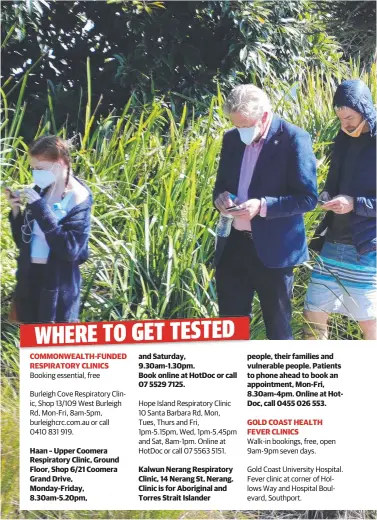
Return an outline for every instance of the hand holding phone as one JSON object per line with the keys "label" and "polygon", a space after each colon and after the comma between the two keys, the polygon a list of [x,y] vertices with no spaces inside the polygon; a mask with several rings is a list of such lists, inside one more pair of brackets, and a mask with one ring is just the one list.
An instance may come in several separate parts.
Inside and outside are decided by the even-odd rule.
{"label": "hand holding phone", "polygon": [[4,187],[5,194],[10,205],[12,209],[13,215],[13,216],[17,216],[20,210],[21,201],[19,189],[13,192],[9,187],[5,186]]}
{"label": "hand holding phone", "polygon": [[240,206],[234,205],[225,209],[227,210],[225,211],[240,211],[243,209],[239,207]]}
{"label": "hand holding phone", "polygon": [[41,198],[39,194],[34,190],[35,189],[30,187],[26,187],[20,192],[21,197],[26,203],[30,204],[40,199]]}
{"label": "hand holding phone", "polygon": [[216,207],[220,213],[226,213],[228,208],[228,204],[233,202],[236,197],[232,194],[227,191],[224,192],[219,194],[214,203]]}
{"label": "hand holding phone", "polygon": [[319,196],[317,204],[320,206],[322,206],[331,200],[331,198],[328,192],[327,191],[323,191]]}

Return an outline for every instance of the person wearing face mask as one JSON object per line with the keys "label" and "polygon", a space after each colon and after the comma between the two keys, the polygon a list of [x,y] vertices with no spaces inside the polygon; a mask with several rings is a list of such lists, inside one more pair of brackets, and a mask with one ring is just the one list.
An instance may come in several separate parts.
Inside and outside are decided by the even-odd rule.
{"label": "person wearing face mask", "polygon": [[[16,285],[12,306],[12,316],[15,321],[26,323],[71,322],[78,321],[79,311],[81,280],[79,265],[87,260],[92,196],[87,186],[72,173],[71,160],[67,142],[56,136],[47,135],[39,138],[30,144],[28,152],[29,160],[35,185],[16,192],[7,191],[7,197],[12,208],[9,217],[13,237],[20,252],[16,277]],[[25,210],[21,211],[22,199],[26,204]]]}
{"label": "person wearing face mask", "polygon": [[328,339],[327,321],[331,313],[342,314],[358,322],[363,334],[364,339],[376,339],[377,288],[376,283],[376,111],[369,88],[363,81],[355,79],[343,81],[338,87],[333,98],[333,105],[340,124],[340,129],[334,141],[330,167],[323,191],[320,195],[321,207],[326,213],[315,234],[311,247],[320,254],[315,265],[306,296],[304,313],[307,323],[305,330],[305,339]]}
{"label": "person wearing face mask", "polygon": [[293,339],[291,327],[291,301],[293,285],[293,267],[309,259],[304,227],[303,214],[315,208],[317,200],[316,175],[316,162],[309,133],[273,114],[268,96],[261,90],[253,85],[239,85],[232,90],[223,107],[235,127],[224,134],[218,171],[213,193],[214,205],[221,214],[234,217],[229,237],[217,237],[215,254],[216,284],[220,316],[247,316],[251,315],[253,296],[258,293],[268,339]]}

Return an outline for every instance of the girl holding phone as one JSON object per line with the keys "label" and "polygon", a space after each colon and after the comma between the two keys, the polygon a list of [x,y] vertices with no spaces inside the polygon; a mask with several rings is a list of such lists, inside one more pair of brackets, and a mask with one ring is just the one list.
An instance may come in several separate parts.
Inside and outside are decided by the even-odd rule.
{"label": "girl holding phone", "polygon": [[[12,313],[15,320],[22,323],[44,323],[78,321],[80,298],[81,278],[79,265],[87,260],[92,200],[91,192],[83,182],[73,175],[68,143],[55,135],[48,135],[39,138],[31,143],[28,154],[35,187],[28,187],[13,193],[7,188],[6,193],[11,209],[9,216],[13,238],[19,250],[16,288],[14,293]],[[21,210],[22,198],[26,203],[25,211]]]}

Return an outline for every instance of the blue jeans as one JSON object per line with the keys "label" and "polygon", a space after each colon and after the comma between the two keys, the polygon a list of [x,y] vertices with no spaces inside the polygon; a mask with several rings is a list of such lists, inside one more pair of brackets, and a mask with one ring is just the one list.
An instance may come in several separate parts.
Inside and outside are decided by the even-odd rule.
{"label": "blue jeans", "polygon": [[293,339],[290,322],[292,315],[291,303],[293,284],[293,267],[285,268],[268,268],[261,261],[258,256],[250,233],[233,229],[227,240],[216,270],[216,282],[220,317],[251,316],[252,303],[255,292],[258,294],[265,324],[267,338],[271,340],[286,340]]}

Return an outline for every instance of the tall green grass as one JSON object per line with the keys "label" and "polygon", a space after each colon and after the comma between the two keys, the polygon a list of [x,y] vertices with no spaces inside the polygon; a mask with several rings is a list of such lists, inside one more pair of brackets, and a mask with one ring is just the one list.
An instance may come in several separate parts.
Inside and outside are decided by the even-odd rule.
{"label": "tall green grass", "polygon": [[[222,135],[229,123],[222,113],[223,94],[219,91],[213,98],[206,115],[194,118],[192,107],[187,105],[179,116],[162,100],[157,100],[149,106],[135,108],[130,100],[120,114],[97,119],[89,97],[86,109],[86,130],[78,140],[73,154],[74,170],[90,187],[94,198],[93,221],[90,245],[91,253],[89,261],[82,266],[83,282],[83,305],[81,317],[84,321],[217,316],[217,305],[212,264],[217,213],[212,207],[212,188],[216,174]],[[321,189],[328,170],[328,148],[339,129],[332,107],[332,98],[336,85],[342,78],[329,79],[309,69],[296,85],[265,83],[264,88],[270,96],[277,113],[310,132],[318,162],[318,184]],[[18,327],[7,323],[7,311],[14,280],[17,252],[11,238],[7,218],[8,208],[3,197],[1,210],[2,222],[1,252],[2,272],[3,363],[5,392],[3,428],[9,446],[3,454],[6,479],[4,502],[8,518],[20,518],[17,508],[18,499],[16,445],[11,432],[17,432]],[[4,183],[11,185],[32,182],[27,162],[27,144],[20,133],[23,115],[27,109],[23,97],[27,84],[27,77],[19,84],[20,92],[17,104],[9,108],[4,92],[1,146],[1,156]],[[293,304],[293,329],[296,338],[300,338],[303,324],[302,311],[311,263],[296,268]],[[357,324],[335,316],[331,322],[331,339],[361,338]],[[41,116],[36,135],[53,132],[56,124],[53,115],[53,100],[49,99],[49,111]],[[251,339],[265,339],[265,334],[259,304],[255,301]],[[375,67],[369,74],[361,72],[357,65],[350,64],[350,77],[363,77],[376,96],[376,82]],[[304,215],[308,237],[312,235],[320,216],[318,210]],[[74,518],[104,518],[103,513],[84,512],[75,514]],[[58,129],[59,136],[68,137],[66,127]],[[59,514],[43,512],[43,517],[64,517]],[[38,516],[28,512],[26,518]]]}
{"label": "tall green grass", "polygon": [[[78,142],[74,156],[74,170],[92,188],[94,205],[90,260],[83,267],[83,320],[105,320],[216,316],[217,307],[212,264],[214,245],[214,232],[217,216],[211,201],[211,192],[216,172],[222,134],[229,125],[221,110],[222,96],[221,91],[212,100],[206,116],[187,119],[187,106],[178,118],[162,100],[136,111],[131,108],[131,99],[121,114],[97,120],[91,112],[91,99],[86,105],[86,131]],[[337,80],[328,80],[315,71],[308,71],[298,85],[264,85],[272,99],[277,113],[311,132],[318,163],[318,183],[321,188],[328,169],[328,148],[339,127],[330,104]],[[3,147],[4,181],[31,182],[26,155],[27,145],[18,132],[26,108],[22,100],[26,84],[25,80],[21,86],[19,101],[13,111],[4,105]],[[3,268],[4,298],[9,295],[13,282],[14,261],[16,252],[9,236],[9,227],[4,217],[3,226]],[[309,268],[303,266],[296,269],[293,328],[298,336],[302,327],[302,304]],[[341,319],[334,319],[336,337],[348,335],[358,338],[358,327]],[[54,131],[53,106],[51,100],[49,113],[42,117],[37,135]],[[252,339],[264,339],[264,329],[257,303],[252,328]],[[312,234],[319,217],[318,211],[305,215],[308,236]],[[375,76],[373,71],[362,76],[376,93]],[[66,137],[66,130],[63,126],[58,132]],[[353,68],[350,75],[361,75]]]}

